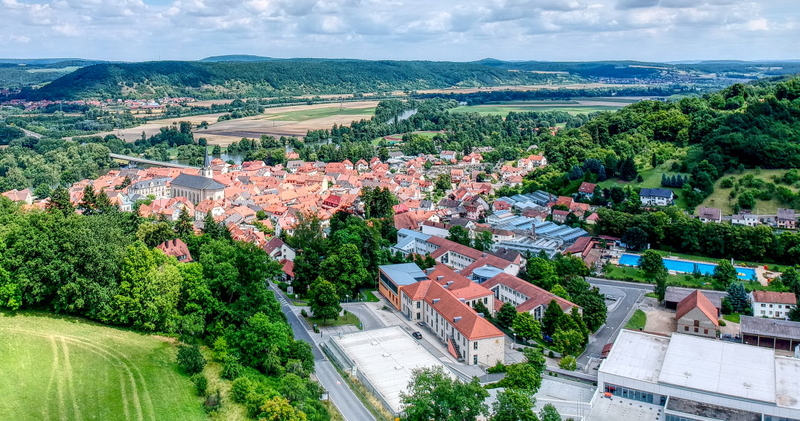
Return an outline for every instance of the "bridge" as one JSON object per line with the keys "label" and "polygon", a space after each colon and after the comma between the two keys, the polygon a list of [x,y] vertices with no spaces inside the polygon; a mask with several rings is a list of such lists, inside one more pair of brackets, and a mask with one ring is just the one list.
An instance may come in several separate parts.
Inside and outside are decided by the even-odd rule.
{"label": "bridge", "polygon": [[150,165],[154,166],[174,168],[187,169],[197,169],[198,167],[174,163],[151,160],[140,157],[130,156],[110,153],[110,157],[114,159],[126,161],[133,163],[137,163]]}

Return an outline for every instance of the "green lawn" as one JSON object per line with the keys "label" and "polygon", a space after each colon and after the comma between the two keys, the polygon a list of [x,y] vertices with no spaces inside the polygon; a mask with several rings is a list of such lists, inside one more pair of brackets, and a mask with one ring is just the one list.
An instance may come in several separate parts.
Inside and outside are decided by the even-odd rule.
{"label": "green lawn", "polygon": [[728,321],[735,323],[740,323],[740,314],[738,313],[731,313],[733,314],[723,315],[723,320]]}
{"label": "green lawn", "polygon": [[377,291],[364,290],[366,291],[360,291],[359,296],[362,301],[371,302],[378,302],[380,301],[378,297],[376,296],[377,292]]}
{"label": "green lawn", "polygon": [[361,320],[349,311],[345,316],[341,316],[335,320],[326,320],[323,322],[322,318],[310,317],[305,317],[306,320],[310,325],[317,324],[320,326],[331,326],[352,325],[356,326],[360,328],[361,324]]}
{"label": "green lawn", "polygon": [[597,183],[599,188],[603,189],[606,188],[630,186],[634,188],[664,188],[673,191],[677,197],[674,204],[681,209],[686,209],[687,206],[685,200],[682,196],[682,188],[661,187],[662,172],[670,176],[678,173],[667,170],[671,167],[672,159],[655,168],[639,171],[643,179],[642,183],[635,180],[629,182],[620,180],[619,178],[611,178]]}
{"label": "green lawn", "polygon": [[[752,174],[768,183],[775,183],[776,185],[786,187],[795,192],[799,191],[796,187],[783,184],[778,184],[773,181],[774,176],[782,177],[788,170],[746,170],[742,173],[729,173],[719,178],[715,184],[714,192],[702,202],[701,206],[720,208],[723,215],[729,215],[733,214],[733,206],[737,201],[738,198],[730,199],[730,194],[733,188],[722,188],[721,183],[723,179],[732,177],[738,180],[745,175]],[[777,208],[787,206],[780,204],[779,200],[774,199],[767,201],[756,199],[756,205],[752,212],[753,214],[773,215],[777,213]],[[739,191],[747,190],[746,187]]]}
{"label": "green lawn", "polygon": [[643,330],[646,324],[646,320],[647,318],[645,313],[641,310],[637,309],[628,321],[625,326],[626,329],[637,330]]}
{"label": "green lawn", "polygon": [[188,377],[180,373],[175,361],[176,347],[169,341],[145,335],[103,326],[72,318],[45,315],[0,313],[0,392],[4,398],[0,402],[0,418],[11,420],[87,419],[102,420],[203,420],[207,417]]}
{"label": "green lawn", "polygon": [[360,115],[374,115],[375,109],[374,107],[366,108],[350,108],[340,109],[338,105],[327,108],[319,108],[281,113],[267,116],[267,120],[296,121],[303,121],[320,118],[335,116]]}

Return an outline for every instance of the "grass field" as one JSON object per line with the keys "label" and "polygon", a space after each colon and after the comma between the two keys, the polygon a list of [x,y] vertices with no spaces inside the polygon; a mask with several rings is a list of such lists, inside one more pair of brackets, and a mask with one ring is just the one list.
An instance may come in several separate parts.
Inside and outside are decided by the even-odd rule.
{"label": "grass field", "polygon": [[365,108],[347,108],[341,109],[338,105],[327,108],[319,108],[303,110],[291,111],[283,113],[278,113],[267,116],[267,119],[271,120],[290,121],[304,121],[321,118],[336,116],[359,115],[374,115],[375,111],[375,107]]}
{"label": "grass field", "polygon": [[[730,194],[733,188],[722,188],[720,185],[723,179],[733,177],[737,180],[748,174],[752,174],[757,178],[769,183],[774,183],[773,178],[774,176],[782,177],[788,170],[746,170],[741,173],[727,174],[719,178],[715,184],[714,192],[702,202],[701,206],[720,208],[723,215],[729,215],[733,214],[733,206],[737,201],[737,199],[730,199]],[[786,206],[780,204],[779,200],[774,199],[767,201],[756,199],[756,205],[752,212],[753,214],[764,215],[773,215],[777,213],[777,208]],[[775,183],[778,185],[786,187],[795,192],[799,191],[796,187]]]}
{"label": "grass field", "polygon": [[647,317],[645,313],[641,310],[637,309],[630,318],[625,326],[626,329],[636,330],[640,330],[645,328]]}
{"label": "grass field", "polygon": [[347,312],[345,316],[340,316],[335,320],[328,319],[323,321],[321,318],[313,317],[306,317],[307,322],[311,325],[316,324],[320,326],[331,326],[352,325],[356,326],[360,328],[361,324],[360,319],[351,312]]}
{"label": "grass field", "polygon": [[673,191],[676,195],[675,205],[683,209],[687,207],[685,200],[682,196],[682,188],[661,187],[661,181],[662,173],[666,173],[669,177],[678,173],[666,170],[671,166],[672,161],[661,164],[658,168],[639,171],[643,179],[642,183],[635,180],[629,182],[623,181],[617,178],[611,178],[598,183],[598,188],[602,189],[606,188],[630,186],[634,188],[664,188]]}
{"label": "grass field", "polygon": [[0,420],[79,420],[83,419],[106,420],[200,420],[207,419],[189,378],[179,372],[175,363],[176,347],[167,340],[85,322],[77,319],[45,315],[0,313],[0,392],[4,396],[0,403]]}
{"label": "grass field", "polygon": [[579,114],[587,114],[595,112],[610,111],[615,111],[627,104],[620,104],[619,106],[607,105],[584,106],[578,105],[557,104],[547,105],[490,105],[462,106],[451,109],[450,112],[461,113],[476,113],[480,115],[500,115],[505,116],[512,112],[534,112],[563,111],[574,115]]}

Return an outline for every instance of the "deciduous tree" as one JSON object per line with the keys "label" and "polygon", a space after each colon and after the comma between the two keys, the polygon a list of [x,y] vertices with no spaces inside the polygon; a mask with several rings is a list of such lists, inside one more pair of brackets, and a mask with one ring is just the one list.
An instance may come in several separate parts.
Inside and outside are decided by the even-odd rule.
{"label": "deciduous tree", "polygon": [[494,413],[490,419],[492,421],[540,421],[533,410],[535,403],[535,398],[526,390],[520,390],[508,388],[497,395],[497,400],[493,405],[493,409]]}
{"label": "deciduous tree", "polygon": [[455,420],[474,421],[480,416],[487,416],[489,412],[484,400],[488,396],[488,392],[481,387],[477,378],[468,383],[453,379],[441,367],[423,368],[415,370],[413,378],[408,387],[408,392],[401,392],[401,400],[406,409],[406,419],[412,421],[450,421]]}
{"label": "deciduous tree", "polygon": [[335,320],[338,316],[342,309],[340,302],[340,298],[337,292],[336,286],[322,278],[317,278],[317,280],[312,284],[308,294],[309,298],[309,306],[314,316],[323,319],[323,323],[327,320],[331,319]]}

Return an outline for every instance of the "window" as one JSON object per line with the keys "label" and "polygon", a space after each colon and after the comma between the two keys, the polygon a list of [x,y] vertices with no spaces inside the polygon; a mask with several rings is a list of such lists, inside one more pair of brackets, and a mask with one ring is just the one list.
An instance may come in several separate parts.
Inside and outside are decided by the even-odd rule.
{"label": "window", "polygon": [[684,326],[685,331],[689,331],[689,326]]}
{"label": "window", "polygon": [[761,303],[761,307],[766,307],[766,304],[765,303]]}
{"label": "window", "polygon": [[473,349],[476,350],[478,349],[478,343],[476,340],[473,344]]}
{"label": "window", "polygon": [[[699,326],[700,321],[698,320],[694,320],[694,326],[697,327]],[[696,329],[695,331],[697,331]]]}
{"label": "window", "polygon": [[765,314],[765,310],[761,310],[761,314],[764,315]]}
{"label": "window", "polygon": [[421,302],[418,301],[416,304],[416,306],[418,309],[421,308]]}
{"label": "window", "polygon": [[694,333],[698,333],[699,332],[699,328],[697,327],[694,328]]}
{"label": "window", "polygon": [[421,317],[421,314],[419,313],[418,314],[417,312],[416,317],[418,321]]}
{"label": "window", "polygon": [[473,355],[473,365],[477,365],[478,363],[478,357],[477,355]]}
{"label": "window", "polygon": [[708,334],[708,329],[704,329],[704,334],[708,335],[706,334]]}

